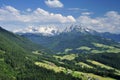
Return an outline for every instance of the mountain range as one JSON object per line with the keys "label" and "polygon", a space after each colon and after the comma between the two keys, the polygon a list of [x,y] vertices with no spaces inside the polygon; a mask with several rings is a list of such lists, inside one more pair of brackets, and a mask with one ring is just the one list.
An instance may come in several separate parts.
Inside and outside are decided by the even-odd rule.
{"label": "mountain range", "polygon": [[[51,29],[51,34],[53,35],[48,34],[50,35],[44,35],[45,33],[43,34],[39,32],[40,33],[32,32],[33,33],[28,32],[24,33],[20,32],[18,33],[17,31],[17,35],[18,34],[29,39],[34,42],[48,48],[49,49],[54,51],[55,52],[64,52],[68,49],[70,49],[71,52],[80,52],[82,51],[77,49],[81,47],[82,46],[89,47],[93,49],[95,48],[96,50],[96,46],[95,44],[107,45],[108,46],[119,44],[116,42],[119,41],[119,35],[115,34],[107,33],[101,33],[97,32],[94,30],[87,28],[82,27],[77,25],[73,25],[69,27],[67,27],[62,31],[60,33],[60,31],[56,29],[58,31],[52,30]],[[46,30],[48,30],[47,28]]]}
{"label": "mountain range", "polygon": [[22,34],[20,35],[29,34],[35,34],[33,35],[37,34],[35,35],[49,36],[53,36],[58,35],[62,33],[74,31],[76,32],[77,31],[78,32],[91,34],[97,36],[98,36],[109,39],[113,40],[117,42],[120,42],[120,34],[111,33],[107,32],[98,32],[92,29],[90,29],[81,25],[70,25],[72,26],[68,25],[66,27],[65,25],[61,27],[64,27],[64,29],[60,29],[60,28],[54,26],[50,26],[36,27],[29,27],[24,29],[16,30],[13,32],[19,34],[19,35]]}

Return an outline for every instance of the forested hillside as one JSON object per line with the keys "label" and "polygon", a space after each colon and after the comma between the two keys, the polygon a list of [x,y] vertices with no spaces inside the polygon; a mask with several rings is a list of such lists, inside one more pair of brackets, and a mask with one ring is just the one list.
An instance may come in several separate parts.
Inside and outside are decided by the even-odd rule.
{"label": "forested hillside", "polygon": [[40,53],[45,53],[43,49],[42,51],[42,47],[38,46],[37,46],[25,38],[19,36],[5,30],[1,28],[0,29],[0,80],[79,80],[79,79],[72,76],[68,74],[69,75],[64,74],[63,72],[57,73],[53,72],[55,71],[45,69],[45,68],[37,66],[36,64],[35,66],[35,62],[41,59],[42,60],[43,60],[47,57],[43,56],[37,56],[31,52],[34,50],[39,50],[42,52]]}

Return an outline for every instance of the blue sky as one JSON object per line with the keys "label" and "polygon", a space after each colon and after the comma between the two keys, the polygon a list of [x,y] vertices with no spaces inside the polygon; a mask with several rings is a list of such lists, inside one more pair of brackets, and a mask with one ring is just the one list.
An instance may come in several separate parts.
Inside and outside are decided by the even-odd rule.
{"label": "blue sky", "polygon": [[[119,33],[120,29],[120,0],[0,0],[0,25],[9,30],[17,29],[21,28],[25,28],[29,26],[29,25],[36,26],[44,24],[48,25],[49,24],[66,24],[73,23],[71,24],[78,23],[82,24],[88,27],[96,30],[102,32],[106,32]],[[109,25],[108,23],[109,20]]]}
{"label": "blue sky", "polygon": [[18,9],[23,11],[27,9],[28,8],[30,8],[34,10],[39,7],[45,10],[56,13],[60,13],[64,15],[67,15],[71,13],[72,15],[76,16],[80,16],[80,12],[82,12],[82,10],[75,14],[73,11],[73,13],[70,11],[66,9],[72,8],[75,8],[86,9],[86,11],[94,12],[95,14],[95,16],[102,16],[105,12],[110,11],[116,11],[120,12],[120,0],[89,0],[91,1],[87,0],[59,0],[63,3],[64,7],[62,9],[60,8],[55,9],[57,8],[51,8],[47,6],[46,7],[45,0],[0,0],[0,7],[7,5],[9,5],[14,7]]}

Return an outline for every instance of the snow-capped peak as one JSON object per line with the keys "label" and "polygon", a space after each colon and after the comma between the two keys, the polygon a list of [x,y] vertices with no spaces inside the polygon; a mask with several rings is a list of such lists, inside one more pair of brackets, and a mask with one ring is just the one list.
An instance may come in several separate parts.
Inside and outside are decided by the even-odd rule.
{"label": "snow-capped peak", "polygon": [[[30,33],[37,34],[41,34],[45,36],[52,36],[57,35],[64,32],[66,33],[67,32],[74,32],[87,33],[94,34],[95,32],[95,31],[81,25],[73,25],[69,26],[71,25],[66,26],[65,24],[65,26],[59,26],[59,27],[52,25],[53,26],[50,25],[48,26],[44,26],[34,27],[30,26],[24,29],[15,30],[14,32],[17,33]],[[61,29],[60,27],[61,27],[63,28]]]}
{"label": "snow-capped peak", "polygon": [[95,31],[86,27],[85,27],[81,25],[72,25],[69,27],[65,27],[67,28],[63,31],[66,32],[75,32],[88,33],[94,33]]}

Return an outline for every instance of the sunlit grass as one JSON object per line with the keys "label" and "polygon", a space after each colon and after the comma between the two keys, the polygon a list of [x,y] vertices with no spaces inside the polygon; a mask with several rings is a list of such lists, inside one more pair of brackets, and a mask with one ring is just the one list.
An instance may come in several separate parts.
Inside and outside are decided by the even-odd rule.
{"label": "sunlit grass", "polygon": [[90,73],[87,74],[87,73],[84,75],[89,76],[96,79],[97,80],[117,80],[112,78],[107,77],[103,77]]}
{"label": "sunlit grass", "polygon": [[[108,46],[109,45],[99,44],[99,43],[92,43],[95,46],[99,48],[104,49],[101,51],[100,50],[93,50],[91,52],[93,52],[93,53],[102,53],[102,52],[113,52],[113,53],[119,53],[120,52],[120,49],[119,48],[115,48],[114,46]],[[105,50],[104,50],[105,49]]]}
{"label": "sunlit grass", "polygon": [[87,50],[88,51],[92,49],[86,46],[83,46],[76,49],[77,50]]}
{"label": "sunlit grass", "polygon": [[68,52],[73,50],[68,48],[64,50],[66,51],[64,52]]}
{"label": "sunlit grass", "polygon": [[46,63],[40,62],[35,62],[35,64],[41,67],[46,68],[46,69],[55,71],[56,73],[63,72],[66,74],[70,74],[75,77],[82,78],[84,80],[87,80],[87,78],[85,79],[85,76],[81,76],[81,73],[83,72],[73,71],[69,69],[67,69],[63,67],[59,67],[55,65],[53,66]]}
{"label": "sunlit grass", "polygon": [[111,46],[110,46],[102,44],[97,43],[93,43],[94,46],[103,48],[112,49],[115,47]]}
{"label": "sunlit grass", "polygon": [[[56,73],[63,72],[66,74],[70,74],[75,77],[82,78],[82,80],[88,80],[88,78],[92,78],[100,80],[115,80],[115,79],[107,77],[103,77],[90,73],[86,73],[78,71],[74,71],[70,69],[67,69],[63,67],[55,65],[55,64],[48,61],[45,61],[41,62],[35,62],[36,65],[41,67],[46,68],[46,69],[55,71]],[[52,64],[52,65],[51,66],[51,64]]]}
{"label": "sunlit grass", "polygon": [[32,51],[33,55],[34,54],[42,55],[42,53],[40,53],[37,51]]}
{"label": "sunlit grass", "polygon": [[78,62],[80,63],[76,63],[76,65],[80,65],[80,66],[89,68],[93,68],[93,67],[83,62]]}
{"label": "sunlit grass", "polygon": [[97,65],[103,68],[110,69],[115,69],[111,67],[101,63],[96,61],[91,60],[87,60],[87,61],[93,63],[91,64]]}
{"label": "sunlit grass", "polygon": [[120,53],[120,49],[116,48],[112,48],[114,49],[108,49],[107,52],[119,53]]}
{"label": "sunlit grass", "polygon": [[53,56],[58,59],[58,58],[62,60],[70,60],[70,61],[75,59],[78,55],[76,54],[67,54],[69,55],[59,56]]}
{"label": "sunlit grass", "polygon": [[50,64],[41,62],[35,62],[35,64],[41,67],[43,67],[47,69],[52,70],[56,72],[64,72],[65,70],[65,68],[56,66],[53,62],[52,65],[50,65],[51,63]]}
{"label": "sunlit grass", "polygon": [[112,69],[116,71],[116,73],[114,73],[120,75],[120,70],[114,68],[109,66],[96,61],[90,60],[86,60],[89,62],[93,64],[101,67],[101,68]]}
{"label": "sunlit grass", "polygon": [[92,50],[91,53],[102,53],[106,51],[102,50],[104,51],[97,50]]}
{"label": "sunlit grass", "polygon": [[0,61],[4,61],[4,58],[0,58]]}

